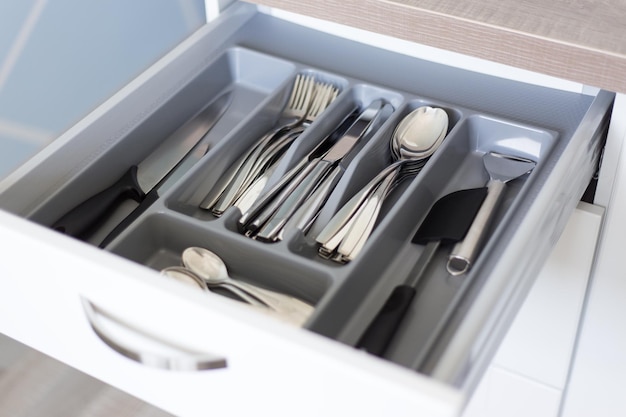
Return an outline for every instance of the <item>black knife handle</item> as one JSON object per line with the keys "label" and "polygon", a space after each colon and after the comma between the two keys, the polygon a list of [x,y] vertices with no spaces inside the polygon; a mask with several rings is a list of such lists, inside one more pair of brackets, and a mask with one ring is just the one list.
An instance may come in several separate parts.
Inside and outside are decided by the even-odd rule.
{"label": "black knife handle", "polygon": [[53,229],[71,236],[84,240],[95,227],[105,221],[112,208],[123,199],[130,198],[140,203],[145,196],[138,183],[137,178],[137,166],[133,166],[112,185],[81,203],[69,211],[52,225]]}
{"label": "black knife handle", "polygon": [[416,289],[408,285],[398,285],[392,292],[382,307],[357,343],[356,347],[364,350],[374,355],[382,357],[394,336],[416,293]]}
{"label": "black knife handle", "polygon": [[158,189],[155,188],[150,191],[136,208],[118,224],[115,227],[101,242],[98,246],[100,248],[105,248],[110,243],[123,231],[127,228],[159,198]]}

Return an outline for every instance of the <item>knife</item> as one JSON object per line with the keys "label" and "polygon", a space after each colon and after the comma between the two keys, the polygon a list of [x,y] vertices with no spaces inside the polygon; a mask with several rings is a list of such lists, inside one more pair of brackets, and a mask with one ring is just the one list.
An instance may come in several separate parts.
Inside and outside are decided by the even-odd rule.
{"label": "knife", "polygon": [[265,211],[265,217],[263,213],[247,226],[247,231],[256,232],[256,238],[263,241],[273,241],[281,239],[281,231],[292,216],[318,186],[352,149],[365,137],[374,131],[373,127],[381,120],[386,119],[393,110],[392,106],[382,99],[377,99],[361,112],[341,138],[323,155],[312,160],[306,168],[283,191]]}
{"label": "knife", "polygon": [[183,159],[196,147],[222,116],[229,106],[232,100],[232,95],[230,90],[222,94],[196,116],[181,126],[142,161],[137,165],[133,165],[112,185],[94,195],[69,211],[52,225],[53,229],[74,237],[85,240],[93,230],[107,219],[110,212],[123,200],[129,198],[141,203],[152,190],[178,166]]}

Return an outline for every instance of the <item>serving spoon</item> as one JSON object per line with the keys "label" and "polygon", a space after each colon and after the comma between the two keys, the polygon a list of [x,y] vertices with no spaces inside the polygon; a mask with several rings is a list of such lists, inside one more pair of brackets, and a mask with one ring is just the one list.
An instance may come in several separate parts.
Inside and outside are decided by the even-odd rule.
{"label": "serving spoon", "polygon": [[362,248],[373,229],[385,198],[402,179],[418,174],[446,137],[449,122],[447,114],[443,109],[423,105],[405,116],[396,127],[390,141],[390,152],[394,162],[383,170],[339,210],[315,240],[321,244],[320,255],[327,258],[332,258],[341,262],[347,262],[355,258]]}

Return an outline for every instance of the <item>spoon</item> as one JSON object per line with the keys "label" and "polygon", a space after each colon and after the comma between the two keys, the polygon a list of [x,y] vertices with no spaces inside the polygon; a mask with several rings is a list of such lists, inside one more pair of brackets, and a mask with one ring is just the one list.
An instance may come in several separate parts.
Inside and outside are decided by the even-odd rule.
{"label": "spoon", "polygon": [[285,315],[292,316],[294,321],[302,323],[310,316],[314,309],[311,305],[293,297],[256,287],[252,285],[239,281],[235,280],[229,276],[226,266],[222,259],[214,253],[204,248],[196,247],[191,247],[184,250],[182,254],[183,265],[204,280],[208,286],[218,286],[235,288],[260,302],[270,309]]}
{"label": "spoon", "polygon": [[195,274],[186,268],[178,266],[171,266],[173,267],[168,267],[161,270],[161,274],[168,277],[193,287],[200,289],[204,291],[208,291],[208,288],[206,282]]}
{"label": "spoon", "polygon": [[[303,308],[295,312],[284,309],[281,311],[276,311],[271,309],[265,304],[253,297],[235,287],[229,286],[230,287],[219,286],[226,289],[239,298],[248,306],[257,312],[274,318],[286,323],[300,327],[304,324],[312,312],[313,308],[309,306],[309,309]],[[161,274],[167,277],[172,278],[187,285],[192,286],[205,292],[210,293],[207,283],[195,273],[183,266],[173,266],[161,269]],[[270,290],[266,292],[273,294]],[[308,306],[303,302],[302,305]]]}
{"label": "spoon", "polygon": [[355,258],[361,250],[373,229],[385,198],[403,179],[418,174],[446,137],[449,122],[447,113],[442,109],[423,105],[405,116],[396,127],[390,141],[390,152],[394,162],[383,170],[346,204],[336,214],[318,236],[316,240],[321,244],[320,255],[342,262],[347,262]]}
{"label": "spoon", "polygon": [[[171,266],[173,267],[168,267],[161,270],[161,274],[168,277],[183,283],[208,292],[209,290],[207,282],[197,274],[188,268],[179,266]],[[236,287],[232,286],[221,286],[245,302],[253,306],[267,308],[267,305],[261,301]]]}

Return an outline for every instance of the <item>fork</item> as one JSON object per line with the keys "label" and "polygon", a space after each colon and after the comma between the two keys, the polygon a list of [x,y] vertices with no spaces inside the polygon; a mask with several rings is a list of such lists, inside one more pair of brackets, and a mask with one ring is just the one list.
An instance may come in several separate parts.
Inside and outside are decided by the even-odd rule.
{"label": "fork", "polygon": [[255,167],[247,174],[247,180],[241,188],[240,196],[247,190],[254,181],[266,173],[269,166],[276,166],[280,161],[280,157],[291,144],[325,109],[337,96],[337,91],[335,87],[330,84],[315,83],[313,102],[304,117],[300,118],[298,122],[293,124],[287,129],[281,129],[264,148],[263,152],[255,162]]}
{"label": "fork", "polygon": [[260,177],[265,175],[270,166],[276,166],[287,147],[309,126],[313,123],[313,122],[337,96],[337,90],[332,84],[326,84],[316,83],[314,91],[313,100],[310,107],[306,113],[304,118],[299,119],[297,123],[292,124],[289,128],[280,130],[278,134],[273,136],[271,141],[265,147],[263,152],[255,162],[253,169],[247,173],[246,181],[240,188],[240,195],[247,191],[253,182]]}
{"label": "fork", "polygon": [[214,215],[219,216],[228,208],[234,204],[259,176],[263,174],[268,167],[276,163],[276,156],[283,154],[285,149],[300,135],[289,135],[290,132],[297,128],[303,130],[310,125],[337,96],[338,90],[333,84],[317,82],[313,76],[297,74],[288,103],[282,113],[277,127],[272,129],[260,138],[251,149],[232,170],[231,178],[219,192],[216,196],[208,195],[199,207],[206,209],[211,209]]}
{"label": "fork", "polygon": [[242,184],[245,178],[240,172],[249,170],[256,162],[260,154],[274,137],[279,135],[281,131],[293,128],[304,118],[310,105],[315,86],[314,76],[299,74],[295,78],[290,97],[278,121],[278,127],[271,129],[258,139],[250,150],[246,153],[231,167],[225,176],[228,180],[222,182],[217,192],[210,193],[200,204],[200,208],[207,209],[212,209],[214,215],[219,216],[239,197]]}

